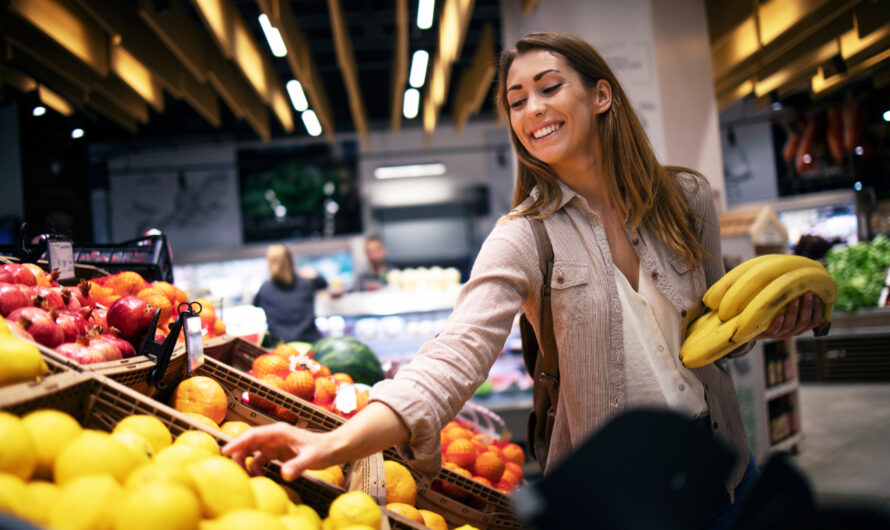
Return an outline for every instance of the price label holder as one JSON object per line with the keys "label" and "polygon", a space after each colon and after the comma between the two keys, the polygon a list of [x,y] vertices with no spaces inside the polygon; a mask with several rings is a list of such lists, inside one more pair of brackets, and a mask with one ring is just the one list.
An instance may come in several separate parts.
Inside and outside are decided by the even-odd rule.
{"label": "price label holder", "polygon": [[200,317],[196,314],[189,316],[185,319],[184,329],[185,327],[185,342],[187,354],[187,363],[188,373],[192,372],[204,364],[203,343],[203,336]]}
{"label": "price label holder", "polygon": [[48,250],[49,266],[50,270],[59,270],[58,280],[74,280],[75,276],[72,241],[61,238],[52,238],[48,240]]}
{"label": "price label holder", "polygon": [[204,363],[202,334],[199,315],[202,308],[200,303],[196,302],[181,303],[178,308],[178,317],[170,326],[170,330],[164,342],[158,342],[155,338],[160,312],[160,308],[156,310],[152,321],[149,327],[142,347],[138,353],[147,356],[156,362],[155,366],[148,375],[149,383],[162,392],[167,390],[167,385],[163,381],[165,373],[180,333],[184,328],[186,348],[188,358],[187,367],[189,374]]}

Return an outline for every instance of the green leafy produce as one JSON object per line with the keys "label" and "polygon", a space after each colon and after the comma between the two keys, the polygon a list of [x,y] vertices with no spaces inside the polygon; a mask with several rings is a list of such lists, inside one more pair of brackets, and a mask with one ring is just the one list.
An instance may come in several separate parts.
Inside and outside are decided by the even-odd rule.
{"label": "green leafy produce", "polygon": [[826,254],[826,268],[838,285],[838,296],[834,306],[842,311],[853,312],[863,308],[869,308],[877,305],[890,261],[890,238],[881,233],[870,242],[860,242],[852,245],[835,247]]}

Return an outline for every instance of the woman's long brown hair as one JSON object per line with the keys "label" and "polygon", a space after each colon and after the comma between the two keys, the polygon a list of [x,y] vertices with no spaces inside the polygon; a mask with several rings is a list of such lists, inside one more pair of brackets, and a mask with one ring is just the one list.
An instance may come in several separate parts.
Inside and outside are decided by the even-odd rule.
{"label": "woman's long brown hair", "polygon": [[267,259],[270,276],[274,283],[284,287],[290,287],[294,281],[294,268],[292,255],[287,247],[281,244],[274,244],[267,247]]}
{"label": "woman's long brown hair", "polygon": [[676,182],[676,174],[682,172],[696,173],[689,169],[659,164],[641,124],[617,79],[605,61],[594,48],[580,38],[565,33],[530,33],[518,41],[515,49],[501,52],[498,77],[498,106],[506,120],[518,161],[516,183],[512,200],[512,209],[525,201],[532,189],[538,185],[540,194],[530,206],[512,214],[545,217],[553,213],[545,209],[557,205],[561,195],[555,172],[546,164],[529,153],[522,144],[509,124],[510,110],[506,95],[506,78],[513,61],[519,55],[529,51],[543,49],[560,55],[577,72],[588,87],[593,87],[599,79],[606,80],[612,87],[612,102],[609,109],[597,117],[603,156],[602,164],[610,198],[627,221],[630,229],[636,232],[643,223],[662,241],[691,265],[699,264],[707,255],[694,231],[692,212]]}

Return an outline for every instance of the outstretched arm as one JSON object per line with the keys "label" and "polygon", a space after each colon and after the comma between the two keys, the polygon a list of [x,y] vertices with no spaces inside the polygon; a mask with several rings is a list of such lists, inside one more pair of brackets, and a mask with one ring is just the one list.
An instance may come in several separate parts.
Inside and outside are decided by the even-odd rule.
{"label": "outstretched arm", "polygon": [[223,447],[222,452],[244,467],[247,457],[253,457],[249,471],[255,475],[261,474],[263,465],[271,460],[279,460],[282,464],[281,468],[282,478],[290,482],[308,469],[320,469],[364,457],[406,441],[409,436],[409,430],[402,420],[390,407],[378,402],[371,402],[361,411],[337,429],[326,433],[313,432],[280,422],[251,429]]}

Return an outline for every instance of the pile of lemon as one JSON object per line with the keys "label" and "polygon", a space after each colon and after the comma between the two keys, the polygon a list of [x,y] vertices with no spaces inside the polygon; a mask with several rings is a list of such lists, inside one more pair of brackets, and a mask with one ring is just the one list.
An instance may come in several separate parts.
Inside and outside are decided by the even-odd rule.
{"label": "pile of lemon", "polygon": [[41,409],[20,417],[0,411],[0,516],[18,517],[34,524],[59,530],[120,529],[218,530],[252,528],[279,530],[320,530],[323,522],[312,508],[302,504],[297,494],[266,477],[251,477],[236,462],[220,455],[218,443],[210,434],[200,431],[187,431],[174,438],[162,421],[150,415],[132,415],[121,420],[111,433],[83,428],[72,416],[58,410]]}
{"label": "pile of lemon", "polygon": [[13,335],[4,318],[0,315],[0,387],[16,383],[37,380],[47,374],[49,370],[37,347]]}

